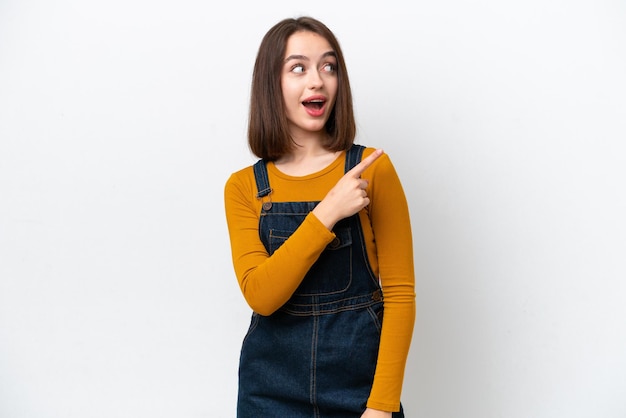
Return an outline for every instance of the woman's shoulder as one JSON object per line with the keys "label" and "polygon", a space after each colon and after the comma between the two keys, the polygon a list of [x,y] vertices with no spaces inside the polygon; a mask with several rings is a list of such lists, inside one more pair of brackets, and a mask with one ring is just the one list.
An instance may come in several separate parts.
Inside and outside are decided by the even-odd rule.
{"label": "woman's shoulder", "polygon": [[227,190],[237,189],[240,190],[249,190],[255,185],[254,176],[254,172],[253,165],[249,165],[235,171],[231,173],[226,182],[225,186]]}

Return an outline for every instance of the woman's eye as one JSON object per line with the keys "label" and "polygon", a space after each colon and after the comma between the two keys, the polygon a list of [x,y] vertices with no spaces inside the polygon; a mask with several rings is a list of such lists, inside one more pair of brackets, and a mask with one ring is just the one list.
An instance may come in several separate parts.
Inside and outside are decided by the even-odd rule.
{"label": "woman's eye", "polygon": [[297,64],[292,67],[291,71],[295,73],[303,73],[304,71],[304,66],[300,64]]}
{"label": "woman's eye", "polygon": [[330,63],[323,65],[323,70],[326,72],[334,72],[335,70],[335,65]]}

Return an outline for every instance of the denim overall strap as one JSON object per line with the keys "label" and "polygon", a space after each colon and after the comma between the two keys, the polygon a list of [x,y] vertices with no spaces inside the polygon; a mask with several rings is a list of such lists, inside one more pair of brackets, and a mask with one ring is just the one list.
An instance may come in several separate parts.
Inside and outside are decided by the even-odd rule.
{"label": "denim overall strap", "polygon": [[353,144],[351,148],[347,151],[345,163],[345,173],[346,173],[361,161],[362,155],[365,147],[361,145]]}
{"label": "denim overall strap", "polygon": [[270,188],[266,164],[265,160],[261,159],[255,163],[253,167],[257,188],[257,198],[263,197],[271,193],[272,189]]}

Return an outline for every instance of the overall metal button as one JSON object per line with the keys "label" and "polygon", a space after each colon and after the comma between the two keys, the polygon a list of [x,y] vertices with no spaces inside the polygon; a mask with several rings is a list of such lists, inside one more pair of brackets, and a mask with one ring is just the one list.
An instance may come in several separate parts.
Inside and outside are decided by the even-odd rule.
{"label": "overall metal button", "polygon": [[262,208],[267,211],[271,209],[272,207],[272,202],[265,202],[262,204]]}

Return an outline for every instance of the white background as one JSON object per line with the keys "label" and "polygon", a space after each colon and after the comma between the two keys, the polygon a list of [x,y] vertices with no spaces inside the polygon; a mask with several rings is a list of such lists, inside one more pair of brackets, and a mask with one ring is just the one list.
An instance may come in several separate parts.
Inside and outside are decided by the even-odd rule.
{"label": "white background", "polygon": [[415,240],[417,318],[402,398],[409,418],[625,418],[626,412],[626,4],[621,0],[439,1],[435,2],[239,1],[58,0],[54,1],[0,0],[0,418],[86,418],[234,417],[238,353],[251,313],[241,296],[232,270],[223,207],[223,186],[230,173],[254,162],[245,140],[250,75],[262,34],[280,19],[307,13],[324,21],[338,36],[347,60],[357,112],[360,143],[386,149],[401,176],[409,200]]}

